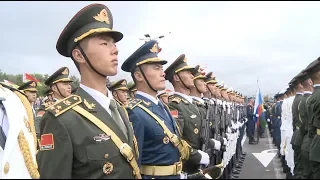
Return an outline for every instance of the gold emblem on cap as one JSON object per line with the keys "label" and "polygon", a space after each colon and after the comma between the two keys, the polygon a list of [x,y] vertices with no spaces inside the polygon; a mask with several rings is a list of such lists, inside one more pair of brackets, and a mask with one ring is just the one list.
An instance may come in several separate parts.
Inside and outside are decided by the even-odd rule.
{"label": "gold emblem on cap", "polygon": [[67,68],[66,67],[62,73],[63,75],[67,75],[69,73]]}
{"label": "gold emblem on cap", "polygon": [[163,143],[166,144],[168,144],[169,143],[169,139],[166,135],[163,139]]}
{"label": "gold emblem on cap", "polygon": [[110,23],[107,11],[106,9],[102,9],[99,14],[98,14],[95,16],[93,16],[94,19],[100,22],[105,22],[106,24],[110,24]]}
{"label": "gold emblem on cap", "polygon": [[187,58],[185,57],[183,61],[184,62],[186,63],[187,62]]}
{"label": "gold emblem on cap", "polygon": [[113,164],[109,162],[107,162],[103,167],[103,172],[106,174],[111,174],[111,173],[113,170]]}
{"label": "gold emblem on cap", "polygon": [[126,81],[124,81],[120,84],[122,85],[126,85]]}
{"label": "gold emblem on cap", "polygon": [[156,42],[150,50],[149,48],[150,52],[157,53],[158,53],[158,47]]}
{"label": "gold emblem on cap", "polygon": [[10,163],[6,162],[4,168],[4,173],[7,174],[10,168],[9,164]]}
{"label": "gold emblem on cap", "polygon": [[195,134],[198,134],[199,132],[198,128],[195,128],[194,131]]}
{"label": "gold emblem on cap", "polygon": [[32,82],[30,85],[30,86],[35,87],[36,86],[35,82]]}

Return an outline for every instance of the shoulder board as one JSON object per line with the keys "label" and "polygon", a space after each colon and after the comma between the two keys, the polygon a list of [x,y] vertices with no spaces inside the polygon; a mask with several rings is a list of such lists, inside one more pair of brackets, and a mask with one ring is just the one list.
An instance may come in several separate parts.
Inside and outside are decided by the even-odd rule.
{"label": "shoulder board", "polygon": [[181,98],[177,97],[175,97],[170,101],[175,102],[179,104],[181,102]]}
{"label": "shoulder board", "polygon": [[76,95],[72,95],[64,99],[58,101],[46,109],[47,110],[52,113],[55,117],[57,117],[62,114],[71,109],[75,106],[81,103],[82,101],[80,96]]}
{"label": "shoulder board", "polygon": [[140,99],[134,99],[132,100],[131,100],[127,106],[128,108],[132,110],[133,109],[139,104],[143,101]]}

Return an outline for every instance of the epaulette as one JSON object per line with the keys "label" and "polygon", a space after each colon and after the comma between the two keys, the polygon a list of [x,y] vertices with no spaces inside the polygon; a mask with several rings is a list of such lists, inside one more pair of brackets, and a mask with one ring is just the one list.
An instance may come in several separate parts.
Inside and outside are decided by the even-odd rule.
{"label": "epaulette", "polygon": [[71,109],[75,106],[81,103],[82,101],[80,96],[76,95],[72,95],[68,97],[58,101],[46,109],[47,110],[52,113],[55,117],[57,117],[62,114]]}
{"label": "epaulette", "polygon": [[170,101],[175,102],[179,104],[181,102],[181,98],[177,97],[175,97]]}
{"label": "epaulette", "polygon": [[131,100],[127,106],[128,108],[132,110],[134,108],[143,101],[140,99],[134,99],[132,100]]}

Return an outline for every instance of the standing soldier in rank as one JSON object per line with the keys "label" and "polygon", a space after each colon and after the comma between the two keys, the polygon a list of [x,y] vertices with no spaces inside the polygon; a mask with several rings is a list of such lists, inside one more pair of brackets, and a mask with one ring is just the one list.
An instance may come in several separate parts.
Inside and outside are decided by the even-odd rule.
{"label": "standing soldier in rank", "polygon": [[[197,65],[192,73],[193,76],[194,86],[190,88],[191,92],[190,95],[193,99],[193,104],[197,106],[202,118],[202,124],[201,122],[202,127],[200,131],[203,136],[203,134],[208,134],[209,140],[207,144],[209,146],[205,148],[207,149],[202,149],[203,151],[208,152],[211,160],[210,162],[213,166],[216,162],[215,161],[216,155],[212,152],[216,151],[220,151],[221,146],[221,142],[216,139],[214,139],[213,135],[211,132],[212,123],[211,118],[213,110],[212,106],[210,106],[210,103],[205,103],[205,101],[201,98],[202,94],[206,93],[208,91],[207,89],[207,85],[205,81],[206,77],[204,76],[200,70],[200,66],[198,65]],[[205,121],[209,121],[209,125],[206,130],[203,128],[205,123],[208,123]],[[202,143],[205,143],[206,137],[201,137],[202,141]],[[217,173],[219,174],[211,174],[215,177],[219,176],[220,172]],[[202,132],[202,131],[206,131],[207,133]]]}
{"label": "standing soldier in rank", "polygon": [[36,116],[36,112],[33,106],[35,101],[36,101],[37,95],[37,91],[36,86],[37,88],[37,83],[34,81],[29,81],[21,85],[18,89],[19,90],[23,91],[27,97],[30,104],[31,104],[33,115],[34,119]]}
{"label": "standing soldier in rank", "polygon": [[309,114],[308,125],[308,131],[309,143],[306,145],[309,145],[309,160],[311,164],[312,175],[312,179],[320,179],[320,158],[319,154],[320,148],[320,125],[319,112],[319,108],[320,100],[319,102],[320,94],[320,58],[318,58],[318,59],[309,64],[304,71],[311,79],[313,83],[314,91],[310,97],[307,101],[307,105]]}
{"label": "standing soldier in rank", "polygon": [[[192,67],[187,65],[185,54],[181,54],[165,71],[165,79],[170,81],[174,88],[174,93],[169,99],[169,106],[172,115],[177,121],[181,131],[182,137],[193,148],[198,150],[199,154],[198,163],[207,166],[209,163],[209,155],[205,152],[201,151],[202,144],[201,143],[200,134],[201,124],[202,118],[197,106],[193,105],[193,100],[190,94],[190,88],[194,87],[193,76],[191,72],[195,69]],[[194,173],[198,171],[199,167],[196,163],[184,163],[184,171],[188,173]]]}
{"label": "standing soldier in rank", "polygon": [[64,29],[59,38],[56,47],[59,53],[66,57],[70,57],[74,62],[81,75],[81,81],[79,89],[75,94],[60,100],[50,107],[43,117],[40,130],[41,134],[40,150],[38,154],[39,171],[42,179],[59,178],[71,179],[75,178],[98,179],[126,179],[141,178],[140,172],[136,160],[138,153],[135,144],[133,130],[126,113],[117,102],[111,99],[112,94],[108,92],[106,81],[106,77],[116,75],[118,66],[118,50],[115,44],[123,38],[123,34],[113,30],[113,18],[111,12],[105,5],[99,4],[91,4],[79,11],[71,20]]}
{"label": "standing soldier in rank", "polygon": [[125,79],[122,79],[112,83],[110,87],[110,91],[111,91],[114,98],[118,103],[124,107],[129,103],[128,99],[127,95],[128,97],[127,91],[128,93],[127,82]]}
{"label": "standing soldier in rank", "polygon": [[71,87],[71,83],[73,82],[69,77],[69,68],[65,67],[61,67],[63,68],[60,68],[48,78],[45,82],[46,85],[51,88],[51,89],[53,93],[54,101],[60,100],[69,97],[71,94],[72,89]]}
{"label": "standing soldier in rank", "polygon": [[132,83],[131,84],[127,86],[128,90],[128,92],[130,99],[134,99],[135,98],[135,94],[137,91],[135,83],[134,82]]}
{"label": "standing soldier in rank", "polygon": [[313,84],[310,78],[306,72],[301,72],[298,78],[300,79],[304,90],[304,94],[302,99],[298,107],[299,112],[299,116],[302,122],[300,131],[302,139],[301,150],[301,160],[303,168],[303,178],[306,179],[312,179],[312,165],[309,160],[309,153],[311,140],[308,136],[308,119],[310,119],[310,117],[308,111],[307,101],[308,101],[313,91]]}
{"label": "standing soldier in rank", "polygon": [[301,123],[299,116],[299,104],[303,98],[303,87],[301,83],[300,79],[297,78],[299,74],[294,78],[294,82],[293,80],[292,85],[296,91],[296,95],[292,105],[292,114],[293,120],[292,125],[294,134],[293,135],[291,141],[292,147],[294,151],[294,177],[297,178],[302,178],[303,168],[301,165],[301,149],[302,139],[300,131]]}
{"label": "standing soldier in rank", "polygon": [[39,173],[37,167],[36,157],[37,143],[36,135],[34,127],[34,119],[31,105],[27,97],[23,92],[19,90],[1,83],[0,86],[0,116],[2,120],[1,122],[0,135],[0,160],[1,164],[0,166],[1,170],[0,177],[2,179],[39,179]]}
{"label": "standing soldier in rank", "polygon": [[140,156],[138,160],[143,178],[169,179],[186,178],[182,172],[182,160],[198,165],[201,155],[190,147],[186,142],[179,137],[179,129],[167,106],[162,103],[157,97],[157,91],[165,89],[165,75],[162,66],[168,62],[164,60],[161,60],[158,56],[158,43],[154,39],[145,43],[132,54],[123,64],[121,68],[127,72],[131,72],[133,80],[135,81],[137,88],[136,98],[130,102],[127,107],[129,118],[133,125],[134,131],[137,138]]}

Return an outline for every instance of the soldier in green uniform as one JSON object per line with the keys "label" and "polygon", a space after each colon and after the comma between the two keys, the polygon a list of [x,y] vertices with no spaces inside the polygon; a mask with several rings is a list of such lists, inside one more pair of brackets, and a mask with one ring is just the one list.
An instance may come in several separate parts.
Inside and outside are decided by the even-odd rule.
{"label": "soldier in green uniform", "polygon": [[63,99],[71,95],[72,88],[71,87],[71,82],[73,82],[69,77],[69,68],[65,67],[61,67],[63,68],[60,68],[54,73],[45,81],[45,85],[51,88],[52,92],[53,92],[54,102],[58,100]]}
{"label": "soldier in green uniform", "polygon": [[132,84],[128,84],[127,89],[128,87],[128,92],[131,99],[133,99],[135,96],[135,94],[137,91],[135,83],[130,83]]}
{"label": "soldier in green uniform", "polygon": [[309,118],[308,119],[308,137],[310,138],[309,143],[309,160],[311,164],[312,176],[313,179],[320,179],[320,157],[319,153],[320,149],[320,121],[319,117],[320,87],[320,58],[318,58],[318,59],[314,61],[305,68],[307,69],[304,70],[311,79],[313,83],[314,91],[307,101],[308,113]]}
{"label": "soldier in green uniform", "polygon": [[[181,54],[165,71],[165,79],[170,81],[174,88],[174,92],[169,99],[169,103],[168,105],[172,115],[177,121],[181,131],[182,137],[192,148],[197,149],[203,158],[201,158],[200,164],[209,165],[209,157],[207,153],[200,150],[202,146],[200,135],[201,126],[202,118],[197,106],[193,105],[193,100],[190,96],[190,90],[194,85],[192,72],[195,68],[187,65],[185,54]],[[184,163],[184,171],[188,173],[188,174],[198,172],[199,167],[193,164]]]}
{"label": "soldier in green uniform", "polygon": [[298,76],[298,80],[299,78],[304,89],[304,93],[303,97],[298,106],[300,120],[302,121],[301,127],[300,129],[300,133],[303,140],[301,146],[301,164],[303,167],[303,178],[310,179],[312,178],[311,173],[312,166],[309,160],[309,151],[310,147],[309,142],[310,138],[308,136],[308,121],[310,117],[308,113],[308,109],[307,102],[313,91],[313,84],[307,73],[303,72]]}
{"label": "soldier in green uniform", "polygon": [[127,87],[127,81],[124,79],[122,79],[115,82],[111,83],[111,85],[109,89],[112,91],[112,94],[114,98],[118,103],[124,107],[129,103],[127,95],[128,88]]}
{"label": "soldier in green uniform", "polygon": [[[214,111],[213,107],[210,102],[205,102],[205,100],[201,98],[202,95],[208,91],[207,85],[205,81],[207,79],[202,73],[200,70],[200,66],[198,64],[193,71],[192,74],[194,76],[193,80],[194,82],[194,86],[190,88],[190,95],[193,99],[193,104],[197,106],[200,113],[202,117],[202,125],[207,122],[204,121],[209,121],[209,125],[207,129],[203,129],[203,125],[200,132],[203,133],[202,131],[207,131],[210,139],[209,140],[208,147],[205,148],[207,149],[201,149],[204,151],[209,153],[211,166],[216,164],[216,157],[217,153],[214,152],[216,151],[220,151],[221,146],[221,142],[217,139],[215,139],[213,134],[211,130],[213,123],[211,119],[212,115],[213,110]],[[218,175],[214,174],[210,174],[214,177],[217,177],[219,174]]]}
{"label": "soldier in green uniform", "polygon": [[34,122],[35,120],[35,129],[38,140],[40,140],[40,125],[41,119],[45,112],[46,108],[47,108],[53,104],[54,104],[53,99],[53,93],[51,89],[49,88],[44,92],[44,96],[45,95],[47,99],[45,99],[45,101],[40,105],[39,110],[38,109]]}
{"label": "soldier in green uniform", "polygon": [[299,116],[299,104],[303,98],[303,92],[304,90],[302,85],[300,79],[296,78],[300,75],[298,74],[291,83],[296,92],[296,95],[293,102],[292,107],[292,111],[293,125],[292,123],[294,133],[291,140],[292,148],[294,151],[294,164],[295,164],[293,172],[294,172],[294,177],[297,178],[302,178],[303,168],[301,162],[301,149],[302,139],[300,131],[301,126],[301,122]]}
{"label": "soldier in green uniform", "polygon": [[38,153],[38,165],[40,173],[40,178],[60,178],[71,179],[75,178],[96,179],[126,179],[141,178],[140,171],[136,161],[138,155],[137,148],[137,144],[134,137],[133,130],[126,113],[117,102],[110,98],[111,94],[107,91],[106,77],[116,75],[118,66],[118,50],[116,46],[116,42],[120,41],[123,37],[122,33],[113,30],[113,18],[111,12],[105,5],[99,4],[91,4],[79,11],[71,20],[64,29],[59,38],[56,46],[57,50],[62,56],[69,57],[73,60],[81,75],[81,83],[77,93],[57,102],[49,108],[43,117],[40,129],[41,138],[40,145],[40,149]]}
{"label": "soldier in green uniform", "polygon": [[37,91],[36,86],[37,88],[37,83],[34,81],[29,81],[23,84],[19,87],[18,86],[18,90],[20,90],[24,92],[28,99],[28,100],[30,103],[32,107],[34,118],[36,117],[36,112],[33,106],[34,102],[36,101],[37,95]]}

